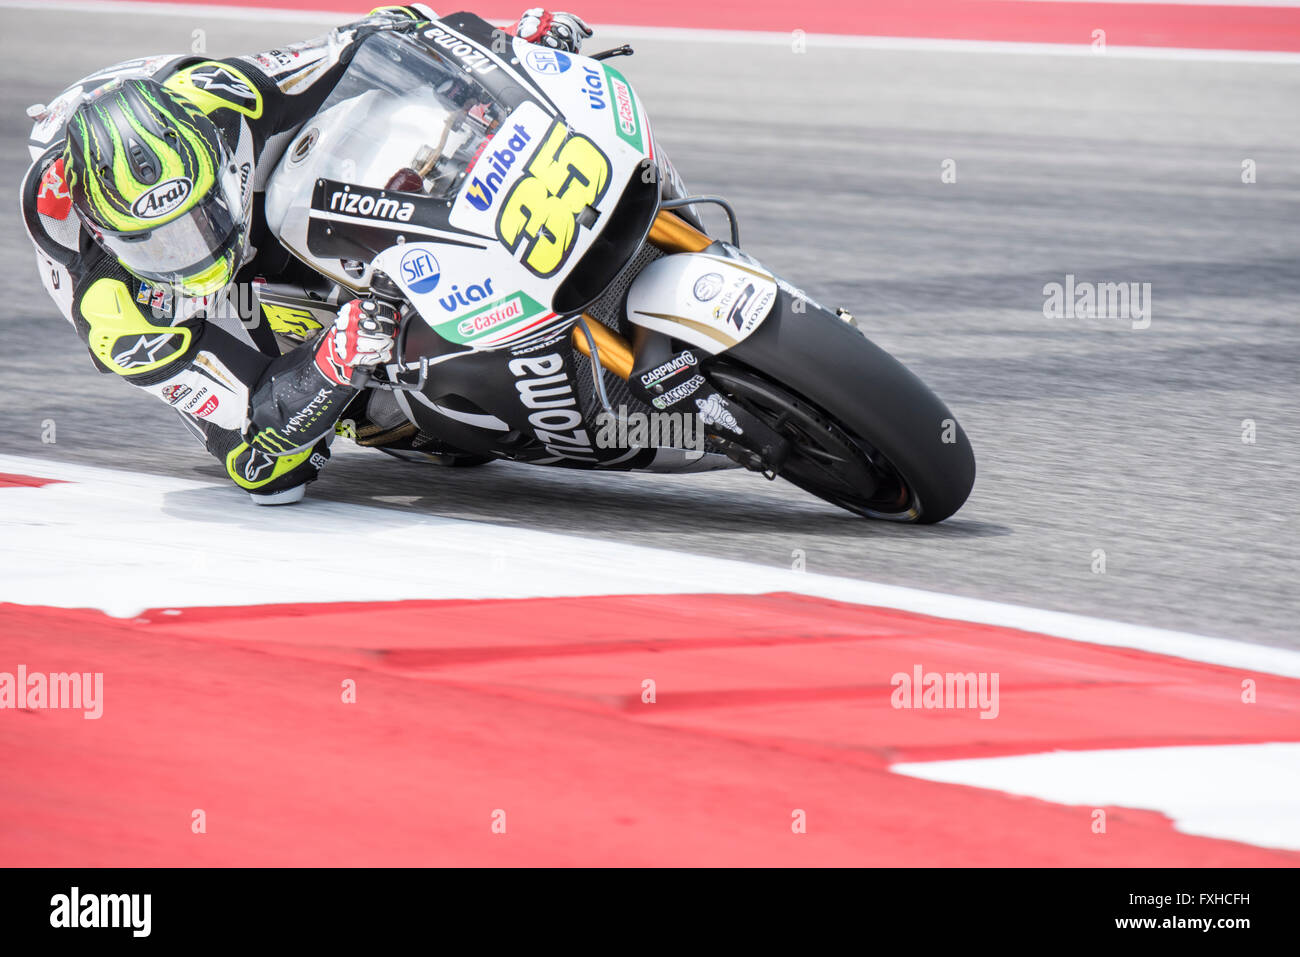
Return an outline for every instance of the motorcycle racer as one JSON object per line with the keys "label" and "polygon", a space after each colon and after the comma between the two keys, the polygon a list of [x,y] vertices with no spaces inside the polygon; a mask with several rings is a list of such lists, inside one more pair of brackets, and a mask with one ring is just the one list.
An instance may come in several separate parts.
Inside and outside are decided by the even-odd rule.
{"label": "motorcycle racer", "polygon": [[[32,164],[23,181],[19,202],[46,290],[86,343],[95,365],[166,401],[258,505],[297,502],[325,464],[336,423],[357,392],[358,373],[390,360],[401,317],[391,305],[377,299],[355,299],[341,305],[333,326],[282,355],[274,334],[264,326],[245,327],[226,305],[234,283],[276,278],[292,261],[264,223],[262,187],[300,127],[331,93],[361,40],[379,30],[412,31],[437,17],[430,8],[418,5],[379,8],[363,19],[336,29],[324,37],[253,55],[212,60],[197,56],[161,56],[119,64],[80,81],[46,107],[33,108]],[[577,16],[530,8],[508,33],[540,45],[575,53],[591,31]]]}

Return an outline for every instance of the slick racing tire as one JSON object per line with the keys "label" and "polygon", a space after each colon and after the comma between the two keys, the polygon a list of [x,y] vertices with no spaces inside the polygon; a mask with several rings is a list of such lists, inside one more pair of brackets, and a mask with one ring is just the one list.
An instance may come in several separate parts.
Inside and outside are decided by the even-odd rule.
{"label": "slick racing tire", "polygon": [[709,375],[715,387],[759,417],[790,441],[793,449],[776,473],[819,498],[868,518],[929,524],[947,519],[965,503],[975,480],[975,461],[969,439],[943,402],[916,376],[849,323],[808,301],[796,312],[791,295],[782,290],[772,312],[749,337],[710,362]]}

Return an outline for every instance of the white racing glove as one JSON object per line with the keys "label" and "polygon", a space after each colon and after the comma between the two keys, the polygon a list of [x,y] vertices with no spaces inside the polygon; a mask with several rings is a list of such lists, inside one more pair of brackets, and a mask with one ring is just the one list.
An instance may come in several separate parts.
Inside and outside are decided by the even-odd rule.
{"label": "white racing glove", "polygon": [[528,42],[571,53],[578,53],[583,40],[593,35],[591,28],[579,17],[573,14],[548,11],[542,8],[532,8],[525,11],[519,19],[515,34]]}
{"label": "white racing glove", "polygon": [[355,369],[369,369],[391,360],[400,317],[396,309],[386,303],[370,299],[357,299],[346,304],[339,311],[333,327],[323,338],[317,349],[316,362],[318,369],[329,379],[340,385],[349,385]]}

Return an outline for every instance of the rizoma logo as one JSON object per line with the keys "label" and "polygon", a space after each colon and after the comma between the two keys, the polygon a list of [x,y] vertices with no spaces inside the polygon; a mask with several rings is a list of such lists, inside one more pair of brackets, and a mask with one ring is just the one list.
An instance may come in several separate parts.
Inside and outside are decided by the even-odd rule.
{"label": "rizoma logo", "polygon": [[493,72],[498,66],[474,45],[465,41],[460,37],[435,26],[425,32],[424,36],[453,57],[468,71],[483,75]]}
{"label": "rizoma logo", "polygon": [[637,134],[636,118],[630,88],[626,83],[619,79],[611,77],[611,84],[613,91],[618,125],[622,132],[627,136],[631,137]]}
{"label": "rizoma logo", "polygon": [[481,334],[501,325],[525,317],[524,304],[521,297],[517,295],[490,309],[460,322],[457,329],[462,336],[469,337]]}
{"label": "rizoma logo", "polygon": [[138,197],[132,205],[132,214],[143,219],[155,219],[160,218],[174,211],[182,205],[191,192],[192,184],[188,178],[178,177],[159,184]]}
{"label": "rizoma logo", "polygon": [[361,194],[345,190],[332,192],[328,209],[335,211],[372,218],[377,218],[409,222],[414,214],[414,204],[409,201],[400,201],[386,197],[377,197],[367,194]]}
{"label": "rizoma logo", "polygon": [[514,127],[515,133],[508,141],[505,149],[496,150],[482,158],[478,165],[486,164],[486,176],[475,176],[465,194],[468,202],[476,209],[483,211],[489,210],[501,188],[505,177],[531,141],[531,137],[521,124],[516,123]]}
{"label": "rizoma logo", "polygon": [[400,263],[402,278],[413,291],[419,293],[428,293],[436,287],[440,278],[440,267],[435,257],[425,250],[414,250],[405,254]]}

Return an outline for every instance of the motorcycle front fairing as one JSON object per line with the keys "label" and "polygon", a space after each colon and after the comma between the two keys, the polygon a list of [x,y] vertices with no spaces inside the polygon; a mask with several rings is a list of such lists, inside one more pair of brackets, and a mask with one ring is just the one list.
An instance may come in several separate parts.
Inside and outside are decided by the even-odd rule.
{"label": "motorcycle front fairing", "polygon": [[359,294],[366,294],[377,269],[390,279],[441,338],[474,351],[544,339],[598,297],[642,242],[658,209],[659,186],[649,128],[629,83],[602,62],[531,45],[515,37],[500,57],[492,44],[503,36],[477,17],[461,15],[433,24],[411,36],[384,32],[365,39],[333,93],[285,152],[267,190],[267,220],[288,249],[324,275]]}

